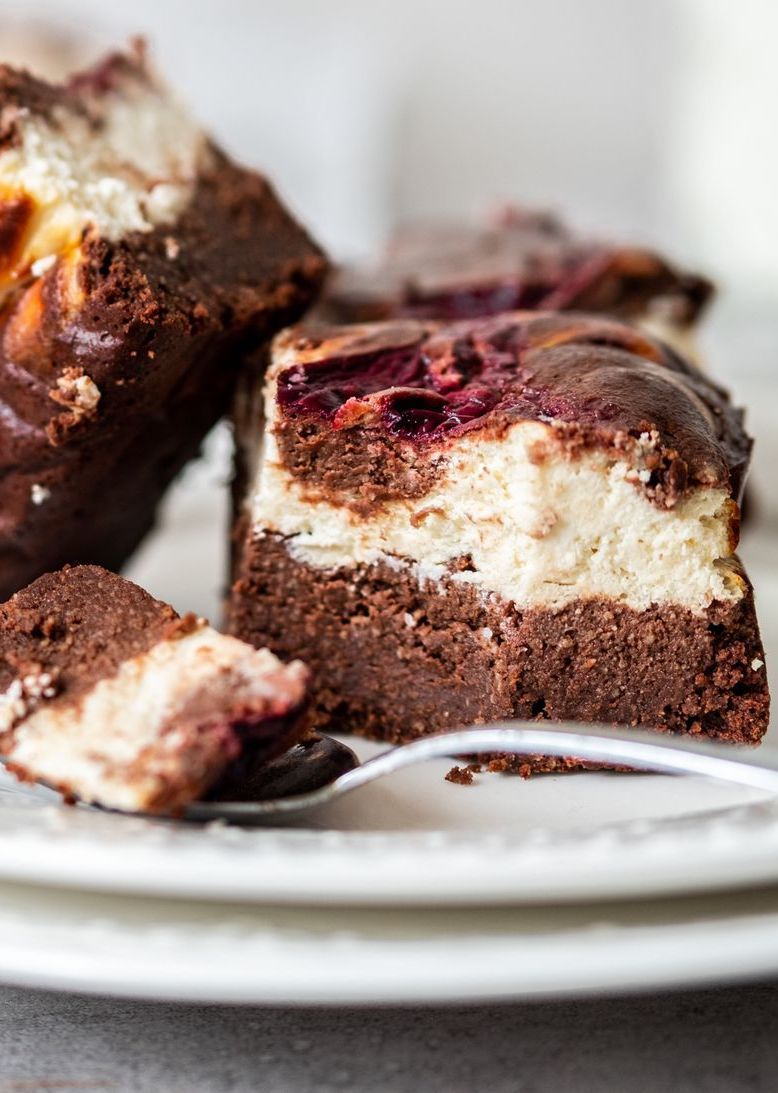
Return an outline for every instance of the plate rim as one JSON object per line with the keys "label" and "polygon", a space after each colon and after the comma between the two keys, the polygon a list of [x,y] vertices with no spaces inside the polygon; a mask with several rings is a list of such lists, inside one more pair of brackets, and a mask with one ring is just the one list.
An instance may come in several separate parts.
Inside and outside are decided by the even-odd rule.
{"label": "plate rim", "polygon": [[[778,882],[778,799],[650,820],[630,820],[564,832],[371,831],[295,828],[239,828],[217,823],[199,827],[52,805],[33,807],[25,790],[16,809],[13,789],[0,797],[0,881],[65,889],[194,901],[366,907],[429,907],[513,906],[658,898],[759,887]],[[10,815],[18,819],[17,827],[3,828]]]}
{"label": "plate rim", "polygon": [[323,927],[315,909],[302,910],[289,927],[281,907],[234,919],[229,904],[188,918],[186,909],[173,910],[172,922],[159,900],[133,900],[129,908],[116,897],[65,896],[52,890],[35,889],[18,897],[11,915],[0,913],[0,980],[22,986],[171,1001],[290,1005],[356,1005],[479,1002],[622,993],[764,978],[778,971],[778,885],[762,895],[752,910],[737,896],[703,904],[700,899],[682,900],[670,912],[661,900],[632,906],[628,913],[611,908],[601,915],[596,905],[559,910],[544,929],[536,929],[539,913],[519,914],[512,932],[508,915],[492,912],[506,928],[496,928],[471,911],[472,930],[455,911],[453,926],[434,914],[410,911],[379,914],[354,909],[341,919],[332,911]]}

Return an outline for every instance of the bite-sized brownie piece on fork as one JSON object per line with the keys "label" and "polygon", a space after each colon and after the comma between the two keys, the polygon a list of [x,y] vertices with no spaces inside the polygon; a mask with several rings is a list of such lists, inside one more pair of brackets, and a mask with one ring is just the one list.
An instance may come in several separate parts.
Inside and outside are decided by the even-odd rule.
{"label": "bite-sized brownie piece on fork", "polygon": [[297,742],[303,730],[301,718],[308,674],[299,660],[284,665],[272,654],[216,632],[201,619],[180,616],[133,583],[96,566],[76,566],[41,577],[0,606],[0,752],[12,770],[25,780],[41,780],[71,796],[118,810],[173,814],[213,789],[250,755],[253,771]]}
{"label": "bite-sized brownie piece on fork", "polygon": [[326,268],[322,253],[287,213],[265,178],[230,161],[148,69],[141,49],[112,55],[63,86],[52,86],[24,72],[0,66],[0,560],[0,595],[8,595],[41,573],[67,562],[95,562],[118,569],[153,523],[158,502],[175,474],[195,455],[205,434],[228,408],[239,371],[282,326],[300,317],[315,295]]}
{"label": "bite-sized brownie piece on fork", "polygon": [[[242,413],[242,441],[252,466],[238,518],[240,533],[229,619],[231,633],[283,655],[300,655],[313,670],[312,708],[318,727],[333,725],[395,742],[467,724],[516,717],[639,725],[742,743],[757,743],[767,728],[769,702],[763,655],[751,587],[738,561],[739,499],[752,445],[727,394],[664,344],[614,320],[589,315],[520,312],[449,324],[410,320],[330,329],[296,329],[278,337],[264,392],[264,413]],[[561,761],[540,759],[533,766],[552,770]]]}

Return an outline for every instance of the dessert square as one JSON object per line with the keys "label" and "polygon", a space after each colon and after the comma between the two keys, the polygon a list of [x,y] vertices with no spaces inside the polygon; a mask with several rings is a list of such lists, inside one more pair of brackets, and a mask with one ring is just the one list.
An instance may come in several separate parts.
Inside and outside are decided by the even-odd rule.
{"label": "dessert square", "polygon": [[303,732],[300,714],[305,698],[307,671],[298,660],[284,665],[272,654],[216,632],[201,619],[184,617],[134,584],[98,567],[80,565],[41,577],[0,606],[0,752],[21,779],[44,781],[67,795],[118,810],[173,814],[229,779],[239,759],[255,768],[295,744]]}
{"label": "dessert square", "polygon": [[[229,608],[229,632],[283,656],[300,655],[313,671],[311,710],[316,727],[352,731],[394,742],[475,723],[511,718],[544,718],[641,726],[755,744],[767,728],[769,698],[752,590],[737,557],[739,502],[752,444],[728,395],[670,348],[629,326],[594,315],[519,312],[450,324],[409,320],[343,328],[291,330],[277,337],[261,409],[254,392],[237,414],[245,472],[236,524],[235,577]],[[561,761],[538,759],[535,769],[556,769]]]}
{"label": "dessert square", "polygon": [[713,287],[705,278],[678,268],[657,253],[642,247],[589,238],[548,212],[511,207],[491,221],[472,224],[433,223],[406,227],[394,233],[379,261],[338,270],[328,284],[321,311],[326,319],[336,323],[362,322],[407,317],[448,321],[487,316],[509,310],[580,310],[615,315],[639,324],[684,349],[691,348],[691,331],[712,295]]}
{"label": "dessert square", "polygon": [[153,524],[157,505],[169,482],[196,453],[206,433],[229,407],[238,373],[280,327],[300,317],[315,295],[325,270],[324,256],[288,214],[264,178],[231,162],[148,68],[141,49],[111,56],[59,87],[0,65],[0,510],[0,596],[5,597],[43,572],[69,562],[93,562],[117,570]]}

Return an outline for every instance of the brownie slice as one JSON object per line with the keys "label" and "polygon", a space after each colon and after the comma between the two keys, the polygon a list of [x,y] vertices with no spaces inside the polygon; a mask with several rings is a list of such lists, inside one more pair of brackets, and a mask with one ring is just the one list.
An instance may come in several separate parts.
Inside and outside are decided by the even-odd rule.
{"label": "brownie slice", "polygon": [[0,595],[7,595],[39,574],[68,562],[95,562],[117,570],[152,526],[163,492],[228,407],[239,371],[257,358],[269,336],[301,315],[316,294],[326,268],[321,252],[285,210],[264,177],[233,164],[149,71],[141,51],[112,55],[61,87],[0,65],[0,511]]}
{"label": "brownie slice", "polygon": [[284,751],[300,737],[307,671],[298,660],[284,666],[269,650],[258,651],[232,637],[223,636],[194,616],[183,617],[132,583],[96,566],[77,566],[44,575],[0,606],[0,751],[11,769],[24,780],[42,780],[68,795],[118,810],[168,813],[180,810],[226,778],[237,759],[250,751],[253,769]]}
{"label": "brownie slice", "polygon": [[[640,725],[743,743],[757,743],[767,728],[769,703],[763,653],[750,585],[738,561],[739,501],[752,443],[726,393],[665,345],[620,322],[595,316],[520,312],[449,324],[409,320],[354,327],[292,331],[278,337],[264,392],[265,437],[255,399],[240,416],[249,473],[238,518],[235,580],[228,614],[231,633],[283,655],[300,654],[313,670],[312,711],[316,727],[336,726],[395,742],[464,725],[513,717]],[[555,769],[562,761],[538,759],[535,768]]]}
{"label": "brownie slice", "polygon": [[336,323],[361,322],[400,317],[429,318],[445,321],[481,317],[516,309],[583,310],[613,314],[641,324],[682,347],[689,344],[690,332],[713,293],[712,285],[705,278],[678,268],[658,254],[643,248],[587,238],[550,213],[511,207],[491,223],[454,225],[442,223],[403,228],[391,238],[381,259],[376,263],[344,268],[332,277],[322,305],[322,317]]}

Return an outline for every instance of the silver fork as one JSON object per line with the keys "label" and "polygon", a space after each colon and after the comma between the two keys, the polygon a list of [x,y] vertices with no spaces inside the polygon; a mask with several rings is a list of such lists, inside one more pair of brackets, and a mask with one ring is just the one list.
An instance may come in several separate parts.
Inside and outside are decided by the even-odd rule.
{"label": "silver fork", "polygon": [[244,824],[278,822],[330,803],[359,788],[409,766],[439,758],[454,758],[492,752],[526,755],[572,756],[590,762],[627,766],[641,771],[696,775],[778,794],[778,748],[763,746],[756,753],[753,748],[658,735],[650,732],[564,723],[547,724],[513,721],[426,737],[386,751],[360,764],[354,757],[355,766],[338,777],[311,790],[258,801],[211,801],[194,803],[186,811],[185,818],[200,822],[218,820]]}

